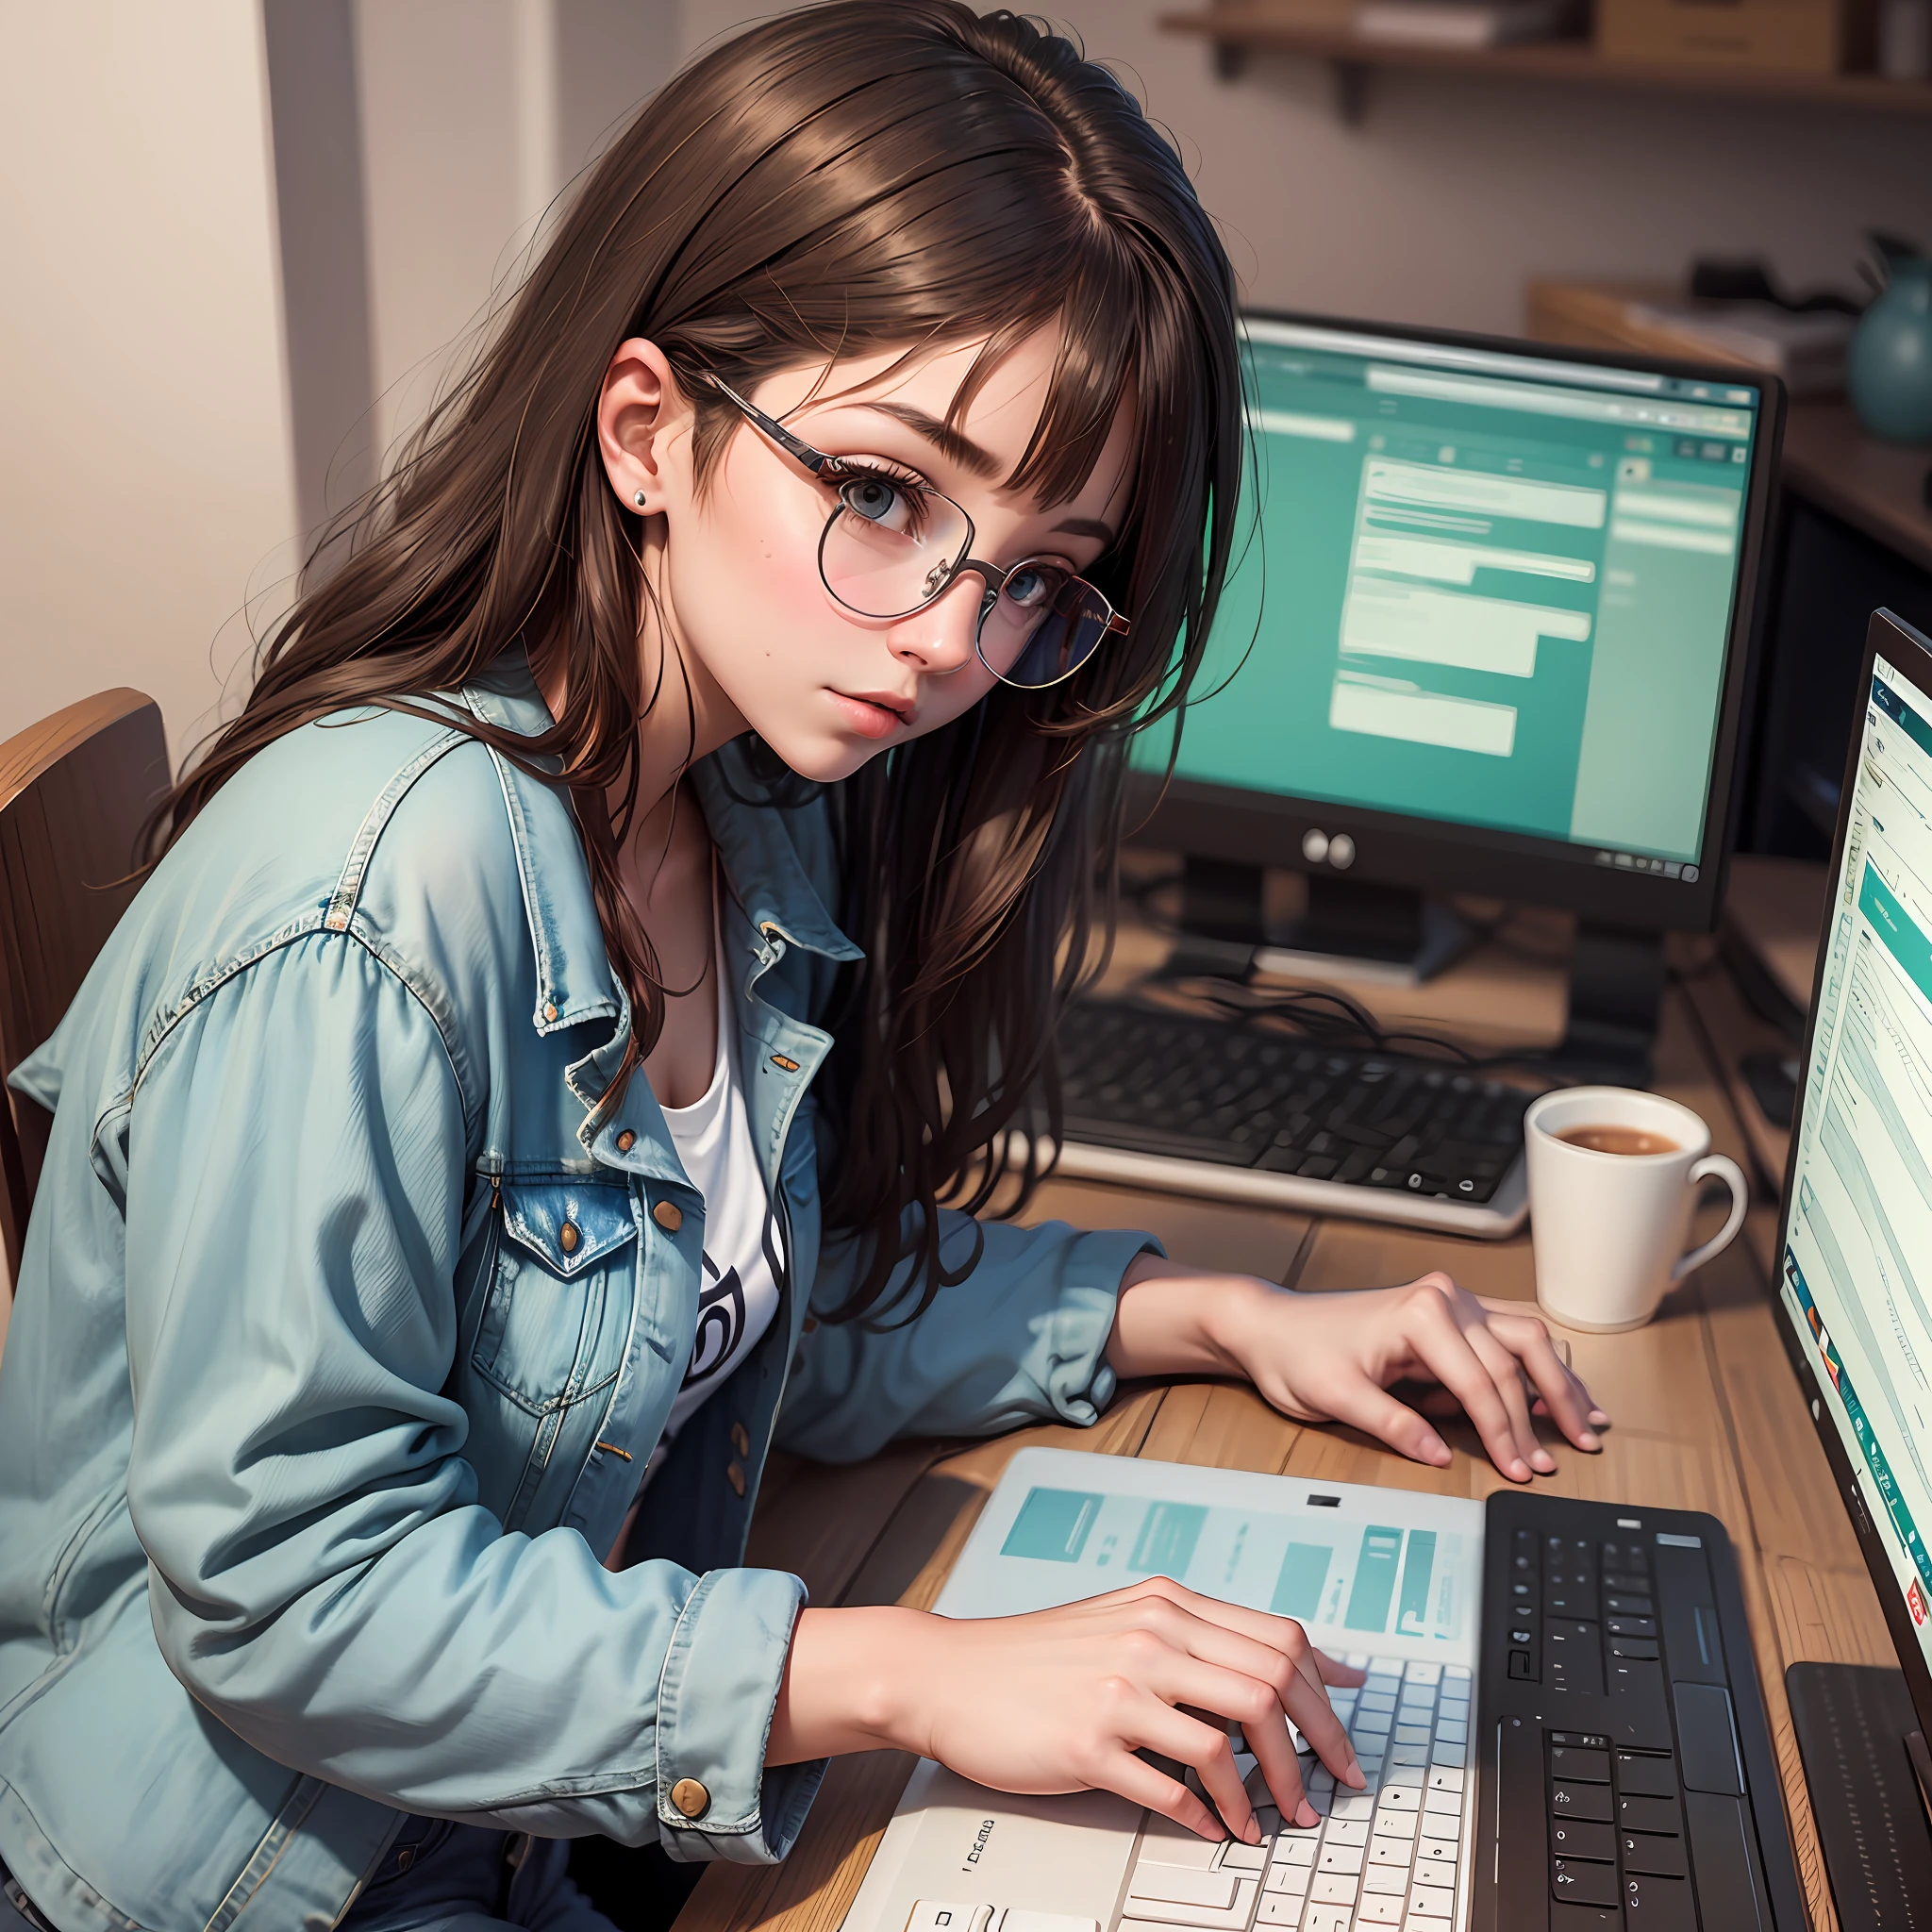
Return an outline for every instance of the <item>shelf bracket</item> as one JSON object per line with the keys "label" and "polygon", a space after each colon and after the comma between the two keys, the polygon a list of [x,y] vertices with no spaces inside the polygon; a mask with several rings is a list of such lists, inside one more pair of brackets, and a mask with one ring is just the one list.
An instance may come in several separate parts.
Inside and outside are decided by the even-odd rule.
{"label": "shelf bracket", "polygon": [[1251,51],[1245,43],[1218,39],[1213,44],[1213,68],[1218,80],[1229,83],[1239,80],[1247,70]]}
{"label": "shelf bracket", "polygon": [[1367,62],[1343,58],[1333,60],[1331,64],[1337,111],[1342,124],[1351,128],[1361,127],[1366,118],[1370,91],[1372,69]]}

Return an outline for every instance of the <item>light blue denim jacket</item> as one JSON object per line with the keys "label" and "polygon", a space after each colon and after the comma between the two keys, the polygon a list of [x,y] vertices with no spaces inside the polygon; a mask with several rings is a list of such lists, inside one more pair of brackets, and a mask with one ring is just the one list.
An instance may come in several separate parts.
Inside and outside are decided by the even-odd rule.
{"label": "light blue denim jacket", "polygon": [[[573,824],[558,794],[450,726],[382,710],[294,731],[236,774],[143,886],[56,1035],[15,1079],[56,1115],[0,1376],[0,1858],[63,1929],[329,1926],[343,1913],[407,1811],[559,1837],[599,1831],[688,1859],[774,1860],[794,1840],[823,1767],[764,1768],[764,1744],[802,1583],[739,1564],[768,1445],[857,1459],[901,1433],[987,1433],[1032,1420],[1092,1421],[1113,1390],[1103,1354],[1122,1271],[1147,1237],[988,1224],[980,1264],[913,1324],[878,1331],[810,1321],[849,1290],[855,1244],[822,1239],[811,1081],[831,1042],[813,1022],[852,946],[827,916],[835,862],[825,807],[768,806],[733,748],[700,768],[696,784],[730,886],[723,926],[755,1142],[789,1211],[792,1291],[767,1338],[692,1419],[647,1491],[625,1571],[602,1569],[678,1387],[694,1334],[705,1215],[643,1078],[607,1115],[596,1107],[629,1037]],[[479,716],[525,735],[548,722],[520,653],[460,696]],[[669,1800],[680,1779],[703,1784],[709,1806],[689,1820]]]}

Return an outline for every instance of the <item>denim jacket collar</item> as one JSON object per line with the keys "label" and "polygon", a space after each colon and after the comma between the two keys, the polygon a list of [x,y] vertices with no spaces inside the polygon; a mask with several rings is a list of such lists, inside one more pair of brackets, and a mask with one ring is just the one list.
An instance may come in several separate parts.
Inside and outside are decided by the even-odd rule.
{"label": "denim jacket collar", "polygon": [[[569,808],[556,790],[493,753],[511,828],[539,986],[533,1023],[541,1035],[602,1016],[614,1021],[608,1039],[571,1065],[566,1078],[587,1113],[577,1138],[596,1160],[662,1181],[689,1186],[648,1082],[632,1080],[618,1106],[605,1113],[599,1104],[629,1049],[632,1012],[626,993],[611,972],[587,874],[580,865],[540,865],[545,833],[555,842]],[[790,944],[841,962],[861,958],[861,951],[834,924],[776,808],[758,802],[764,786],[750,771],[742,744],[734,741],[695,767],[691,776],[727,881],[753,931],[753,953],[748,960],[721,962],[742,995]],[[753,1026],[753,1060],[802,1077],[782,1098],[751,1082],[756,1136],[769,1182],[774,1180],[786,1124],[830,1041],[820,1030],[769,1010]],[[511,650],[460,692],[475,716],[500,728],[531,738],[552,723],[521,648]]]}

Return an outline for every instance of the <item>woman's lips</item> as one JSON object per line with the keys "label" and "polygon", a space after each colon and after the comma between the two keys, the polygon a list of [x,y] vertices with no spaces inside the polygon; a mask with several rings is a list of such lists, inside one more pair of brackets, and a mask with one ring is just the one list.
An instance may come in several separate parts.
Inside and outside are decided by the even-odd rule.
{"label": "woman's lips", "polygon": [[828,694],[841,714],[848,727],[864,737],[875,740],[884,738],[896,728],[910,722],[908,714],[879,699],[854,696],[829,690]]}

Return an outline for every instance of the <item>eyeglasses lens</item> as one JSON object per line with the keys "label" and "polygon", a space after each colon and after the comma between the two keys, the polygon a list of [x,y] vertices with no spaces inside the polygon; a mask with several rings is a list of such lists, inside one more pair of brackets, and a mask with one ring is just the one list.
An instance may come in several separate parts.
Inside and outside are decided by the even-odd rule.
{"label": "eyeglasses lens", "polygon": [[[820,548],[821,572],[828,591],[846,608],[861,615],[891,619],[919,609],[938,594],[964,556],[973,533],[963,510],[932,492],[918,500],[885,477],[860,477],[841,485],[840,506],[825,526]],[[1050,559],[1016,565],[996,595],[986,596],[977,639],[978,653],[989,669],[1009,685],[1039,689],[1058,683],[1080,666],[1106,637],[1112,611],[1096,591]]]}
{"label": "eyeglasses lens", "polygon": [[1024,601],[1053,566],[1021,566],[983,621],[979,636],[979,652],[988,668],[1008,684],[1024,688],[1044,688],[1058,683],[1083,665],[1106,636],[1111,613],[1104,599],[1082,580],[1058,573],[1035,603]]}
{"label": "eyeglasses lens", "polygon": [[867,617],[896,617],[919,608],[936,593],[965,551],[972,530],[963,513],[944,499],[929,496],[920,505],[885,478],[859,478],[841,487],[840,507],[826,525],[820,550],[822,575],[828,590],[845,607]]}

